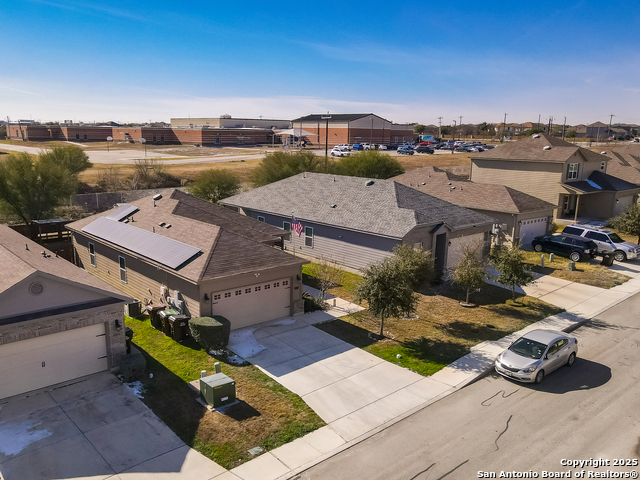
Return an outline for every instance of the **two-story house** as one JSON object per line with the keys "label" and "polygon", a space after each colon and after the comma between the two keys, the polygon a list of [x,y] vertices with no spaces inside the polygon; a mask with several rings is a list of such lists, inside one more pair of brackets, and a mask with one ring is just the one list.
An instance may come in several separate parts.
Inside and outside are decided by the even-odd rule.
{"label": "two-story house", "polygon": [[528,138],[471,156],[471,169],[470,180],[477,183],[498,184],[510,187],[556,205],[554,212],[555,218],[568,218],[576,220],[579,216],[596,219],[606,219],[621,213],[632,203],[636,201],[640,186],[606,173],[610,157],[589,150],[546,134],[538,134]]}

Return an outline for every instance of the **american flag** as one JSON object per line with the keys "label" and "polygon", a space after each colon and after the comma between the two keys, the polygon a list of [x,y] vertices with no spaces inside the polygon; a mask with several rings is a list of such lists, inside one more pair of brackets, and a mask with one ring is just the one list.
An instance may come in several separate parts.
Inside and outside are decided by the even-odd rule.
{"label": "american flag", "polygon": [[302,225],[296,217],[292,216],[291,227],[297,234],[299,238],[300,237],[303,229]]}

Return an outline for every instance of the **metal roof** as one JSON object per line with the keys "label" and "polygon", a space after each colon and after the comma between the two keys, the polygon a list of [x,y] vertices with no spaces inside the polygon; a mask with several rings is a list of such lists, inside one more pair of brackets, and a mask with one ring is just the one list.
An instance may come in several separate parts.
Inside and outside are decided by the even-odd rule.
{"label": "metal roof", "polygon": [[95,236],[169,267],[175,269],[199,253],[200,249],[146,230],[127,224],[112,220],[107,217],[100,217],[82,228],[83,232]]}
{"label": "metal roof", "polygon": [[119,221],[134,213],[138,210],[138,207],[128,204],[121,204],[119,208],[105,217],[112,220]]}

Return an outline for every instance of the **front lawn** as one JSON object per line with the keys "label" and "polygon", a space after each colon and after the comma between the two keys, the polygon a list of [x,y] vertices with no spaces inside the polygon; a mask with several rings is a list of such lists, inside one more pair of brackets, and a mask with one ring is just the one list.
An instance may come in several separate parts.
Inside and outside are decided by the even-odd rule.
{"label": "front lawn", "polygon": [[523,252],[525,260],[531,271],[575,282],[607,289],[622,284],[630,279],[630,277],[611,270],[600,264],[602,258],[598,257],[592,261],[578,262],[575,263],[576,271],[567,270],[569,259],[554,254],[554,262],[549,262],[550,257],[549,254],[545,254],[545,267],[541,268],[541,261],[542,253],[534,252]]}
{"label": "front lawn", "polygon": [[[474,308],[464,308],[459,303],[465,299],[464,291],[446,283],[419,292],[420,299],[416,318],[411,319],[385,318],[385,339],[378,341],[375,336],[379,331],[380,319],[366,310],[355,313],[334,321],[316,325],[320,329],[386,360],[424,375],[431,375],[469,352],[471,347],[486,340],[497,340],[532,323],[564,310],[533,298],[520,297],[515,305],[511,300],[511,294],[508,290],[486,284],[479,292],[471,295],[471,301],[478,305]],[[347,274],[345,281],[328,292],[353,302],[353,290],[360,276],[353,274]],[[305,274],[304,284],[315,286],[316,279]]]}
{"label": "front lawn", "polygon": [[[252,448],[258,446],[267,451],[287,443],[321,427],[325,424],[300,398],[250,364],[236,365],[225,359],[218,360],[208,354],[190,338],[181,345],[151,327],[149,319],[142,320],[126,317],[126,325],[134,331],[133,343],[141,350],[147,362],[147,373],[142,381],[145,389],[143,402],[187,444],[225,468],[231,469],[253,458],[247,451]],[[189,388],[188,382],[200,378],[200,370],[207,370],[208,374],[213,374],[215,361],[220,361],[222,372],[236,381],[236,392],[239,403],[227,409],[225,414],[210,412],[195,401],[197,394]]]}

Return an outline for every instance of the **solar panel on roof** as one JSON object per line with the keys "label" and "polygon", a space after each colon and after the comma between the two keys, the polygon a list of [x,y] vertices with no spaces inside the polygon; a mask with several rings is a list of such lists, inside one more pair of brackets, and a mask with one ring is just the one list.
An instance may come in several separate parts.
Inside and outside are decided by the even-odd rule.
{"label": "solar panel on roof", "polygon": [[106,218],[112,220],[119,221],[134,213],[138,211],[138,207],[133,206],[128,204],[123,204],[116,210],[105,217]]}
{"label": "solar panel on roof", "polygon": [[105,217],[100,217],[82,228],[83,232],[90,234],[174,269],[181,265],[199,253],[201,249],[186,244],[134,226],[109,219]]}

